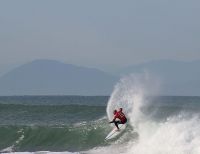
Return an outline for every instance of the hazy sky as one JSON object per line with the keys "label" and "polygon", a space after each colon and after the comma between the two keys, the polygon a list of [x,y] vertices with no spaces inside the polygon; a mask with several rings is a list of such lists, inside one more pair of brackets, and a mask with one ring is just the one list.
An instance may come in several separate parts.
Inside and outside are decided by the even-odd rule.
{"label": "hazy sky", "polygon": [[142,62],[158,59],[171,59],[188,61],[200,59],[200,0],[124,0],[89,0],[28,0],[0,0],[0,72],[7,69],[13,65],[20,64],[37,59],[53,59],[73,64],[100,68],[103,69],[107,68],[112,69]]}

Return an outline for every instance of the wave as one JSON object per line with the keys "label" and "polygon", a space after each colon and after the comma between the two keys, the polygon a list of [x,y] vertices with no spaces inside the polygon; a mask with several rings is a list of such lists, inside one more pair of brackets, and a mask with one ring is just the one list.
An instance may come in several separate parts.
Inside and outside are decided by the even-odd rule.
{"label": "wave", "polygon": [[200,124],[200,115],[196,113],[194,114],[189,114],[183,110],[184,111],[177,112],[177,114],[169,115],[164,119],[160,121],[154,120],[154,114],[160,109],[155,106],[151,113],[145,112],[144,108],[150,105],[154,101],[150,101],[147,99],[148,95],[156,94],[159,89],[159,85],[156,81],[146,74],[144,75],[131,75],[122,79],[116,86],[112,94],[108,103],[107,110],[108,119],[112,119],[112,110],[123,106],[124,111],[128,116],[131,126],[134,127],[133,131],[136,131],[138,135],[138,138],[133,138],[127,142],[124,142],[116,145],[112,145],[105,147],[99,147],[95,149],[92,149],[86,152],[90,154],[106,153],[143,154],[178,154],[199,154],[200,152],[199,143],[200,145],[200,130],[199,132]]}
{"label": "wave", "polygon": [[0,144],[0,148],[2,152],[9,151],[9,152],[14,151],[42,151],[46,150],[51,151],[66,151],[64,150],[73,151],[79,151],[89,149],[95,147],[99,145],[105,145],[104,139],[106,134],[106,129],[108,133],[109,129],[106,118],[102,118],[100,119],[89,123],[87,122],[77,123],[70,126],[32,126],[1,126],[0,129],[1,134],[0,135],[1,140]]}
{"label": "wave", "polygon": [[[2,140],[0,143],[0,149],[3,151],[17,152],[17,154],[27,151],[28,154],[37,153],[57,153],[54,151],[61,151],[58,153],[63,153],[98,154],[120,153],[125,154],[199,154],[200,150],[199,146],[200,142],[200,120],[199,107],[194,106],[195,102],[191,104],[190,112],[187,112],[188,105],[184,106],[184,108],[177,106],[176,102],[172,99],[170,105],[165,104],[164,107],[154,104],[155,102],[152,97],[148,96],[156,95],[159,91],[159,81],[147,74],[141,75],[132,75],[122,78],[116,85],[106,107],[107,117],[104,117],[105,107],[95,107],[71,106],[62,106],[55,109],[58,114],[62,109],[66,112],[71,110],[66,109],[69,107],[74,110],[68,115],[78,117],[79,121],[75,121],[56,125],[39,125],[32,126],[28,125],[22,126],[17,125],[0,126],[0,137]],[[112,111],[117,108],[122,107],[125,113],[128,117],[128,122],[129,124],[125,132],[119,137],[107,142],[104,139],[107,134],[112,128],[108,123],[107,116],[110,121],[113,117]],[[41,112],[49,107],[42,107],[41,110],[39,108],[36,110]],[[87,118],[82,118],[79,114],[86,115]],[[55,106],[49,108],[52,113]],[[55,118],[57,122],[62,119]]]}

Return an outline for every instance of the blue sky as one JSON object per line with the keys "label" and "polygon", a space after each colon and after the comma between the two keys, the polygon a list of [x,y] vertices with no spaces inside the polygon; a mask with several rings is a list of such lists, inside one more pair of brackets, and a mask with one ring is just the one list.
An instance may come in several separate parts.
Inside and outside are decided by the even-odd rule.
{"label": "blue sky", "polygon": [[159,59],[168,59],[190,61],[200,59],[200,22],[199,18],[200,12],[200,0],[128,0],[124,1],[114,0],[103,0],[99,1],[89,0],[72,1],[60,0],[34,0],[30,1],[24,0],[0,0],[0,73],[7,70],[12,67],[18,65],[37,59],[53,59],[73,64],[99,68],[105,70],[112,70],[133,64]]}

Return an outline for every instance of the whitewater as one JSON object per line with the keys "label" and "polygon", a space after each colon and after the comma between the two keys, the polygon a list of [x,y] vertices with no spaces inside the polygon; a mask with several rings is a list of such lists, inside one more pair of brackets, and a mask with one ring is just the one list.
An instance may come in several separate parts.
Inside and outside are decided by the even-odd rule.
{"label": "whitewater", "polygon": [[[13,145],[1,150],[1,153],[26,154],[72,154],[103,154],[101,153],[110,154],[114,153],[117,154],[200,154],[200,119],[197,107],[191,105],[190,110],[187,109],[187,104],[178,108],[173,101],[177,102],[175,97],[170,103],[170,104],[164,105],[164,109],[160,106],[158,98],[156,101],[153,96],[158,95],[161,87],[158,79],[147,74],[135,74],[133,75],[125,76],[116,84],[112,93],[107,103],[106,110],[107,115],[105,117],[102,112],[101,117],[97,117],[96,120],[89,120],[85,122],[77,122],[73,125],[73,129],[79,129],[84,131],[79,131],[80,134],[86,132],[88,138],[84,139],[88,141],[93,139],[93,143],[98,138],[103,138],[95,146],[91,146],[91,148],[84,150],[69,152],[70,151],[54,152],[49,151],[23,152],[18,151],[16,152],[12,151]],[[112,127],[107,122],[113,118],[113,110],[119,108],[122,107],[124,112],[128,118],[128,126],[126,131],[122,133],[119,137],[109,142],[103,141],[103,139]],[[24,130],[21,130],[21,134],[15,144],[16,144],[24,140],[25,136]],[[89,138],[95,133],[96,137]],[[92,108],[94,113],[97,110]],[[177,101],[180,105],[182,103]],[[91,110],[91,108],[87,110]]]}
{"label": "whitewater", "polygon": [[145,108],[147,108],[153,104],[153,100],[148,100],[149,95],[155,95],[159,92],[160,88],[160,84],[158,80],[149,76],[147,73],[143,75],[131,75],[127,77],[122,78],[118,84],[115,87],[107,106],[107,114],[109,119],[112,120],[112,111],[116,108],[123,107],[124,111],[128,116],[130,125],[133,127],[132,133],[136,132],[139,135],[137,139],[134,138],[129,140],[127,143],[123,144],[124,142],[106,147],[103,147],[89,151],[92,153],[113,153],[136,154],[200,154],[200,119],[198,114],[189,113],[181,111],[176,114],[172,116],[167,117],[159,121],[154,118],[158,108],[155,107],[151,112],[145,112]]}

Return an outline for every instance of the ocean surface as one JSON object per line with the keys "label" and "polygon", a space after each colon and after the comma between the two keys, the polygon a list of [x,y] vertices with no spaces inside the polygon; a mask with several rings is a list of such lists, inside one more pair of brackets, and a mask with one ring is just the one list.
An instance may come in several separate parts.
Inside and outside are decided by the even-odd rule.
{"label": "ocean surface", "polygon": [[[110,141],[104,141],[105,136],[107,135],[112,128],[108,123],[108,120],[106,114],[106,107],[109,97],[99,96],[86,97],[76,96],[20,96],[16,97],[0,97],[0,152],[35,152],[39,151],[72,152],[86,153],[93,149],[129,143],[131,140],[138,141],[139,135],[129,124],[127,128],[127,132],[122,133],[120,137]],[[147,108],[142,109],[158,123],[161,123],[171,116],[175,116],[183,112],[190,114],[195,114],[199,115],[200,109],[200,97],[166,97],[156,97],[153,104]],[[182,127],[182,131],[189,131],[186,127]],[[163,138],[163,142],[165,142],[165,138]]]}
{"label": "ocean surface", "polygon": [[[148,85],[146,81],[142,82],[135,79],[126,78],[118,83],[115,87],[111,96],[0,96],[0,153],[22,153],[27,154],[34,153],[38,154],[55,153],[69,154],[73,153],[94,154],[98,154],[102,153],[109,154],[115,153],[134,154],[200,154],[200,97],[194,96],[164,96],[154,97],[147,94],[151,85]],[[107,141],[104,140],[107,134],[115,127],[107,122],[112,119],[112,110],[122,107],[128,118],[128,123],[125,131],[115,138]],[[134,84],[131,86],[129,81]]]}

